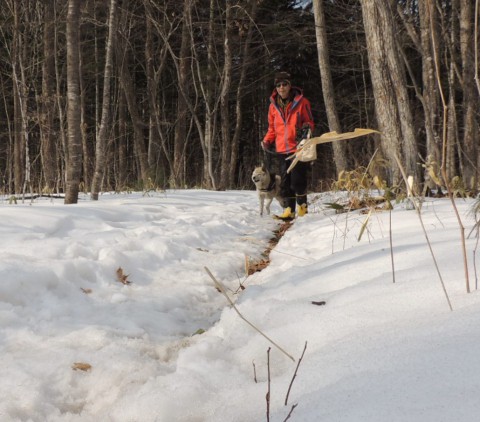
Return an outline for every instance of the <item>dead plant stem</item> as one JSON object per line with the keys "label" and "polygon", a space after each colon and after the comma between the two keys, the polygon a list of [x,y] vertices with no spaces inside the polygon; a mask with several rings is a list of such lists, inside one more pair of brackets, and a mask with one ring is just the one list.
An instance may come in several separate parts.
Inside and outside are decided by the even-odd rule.
{"label": "dead plant stem", "polygon": [[[421,213],[421,210],[418,204],[418,198],[414,194],[414,192],[411,192],[411,200],[417,212],[418,217],[431,254],[436,269],[440,280],[443,291],[451,311],[453,310],[443,279],[441,274],[439,268],[435,255],[433,251],[429,237],[425,227]],[[411,190],[408,186],[408,182],[406,174],[404,168],[397,155],[395,153],[395,158],[404,180],[407,185],[407,189]]]}
{"label": "dead plant stem", "polygon": [[286,418],[283,422],[285,422],[290,418],[292,414],[294,409],[297,407],[298,403],[293,405],[292,406],[289,413]]}
{"label": "dead plant stem", "polygon": [[[363,174],[359,185],[361,186],[365,178],[372,163],[374,158],[378,152],[378,148],[377,148],[371,158]],[[345,224],[345,234],[347,233],[348,217],[351,211],[353,205],[353,201],[350,201],[350,204],[348,209],[346,213]],[[346,244],[346,236],[344,236],[343,243],[343,250],[345,250]]]}
{"label": "dead plant stem", "polygon": [[270,409],[271,383],[270,362],[270,352],[271,348],[269,347],[267,351],[267,362],[268,380],[268,384],[266,398],[266,403],[267,407],[266,412],[267,422],[271,421],[270,420]]}
{"label": "dead plant stem", "polygon": [[204,267],[205,270],[209,276],[210,276],[218,290],[220,291],[240,317],[243,320],[255,330],[265,338],[279,350],[288,357],[295,363],[295,359],[276,343],[254,325],[250,322],[242,315],[233,302],[227,294],[225,288],[221,282],[215,278],[211,272],[208,267]]}
{"label": "dead plant stem", "polygon": [[392,227],[392,211],[390,208],[389,213],[389,231],[390,251],[391,257],[392,275],[393,283],[395,283],[395,273],[394,256],[393,252]]}
{"label": "dead plant stem", "polygon": [[[434,58],[436,78],[443,106],[443,133],[442,158],[441,173],[451,202],[460,228],[465,278],[467,293],[470,293],[470,288],[467,257],[465,235],[465,229],[462,222],[451,190],[446,171],[447,145],[447,134],[448,112],[448,106],[444,95],[440,77],[439,62],[437,52],[437,45],[433,29],[431,27],[431,34]],[[431,0],[429,0],[429,4],[430,8],[433,7]],[[430,21],[432,24],[432,13],[430,13]],[[475,39],[477,38],[476,31],[475,33]],[[476,2],[476,6],[478,6],[478,0]],[[476,12],[478,12],[477,7],[476,8]]]}
{"label": "dead plant stem", "polygon": [[288,404],[288,400],[291,389],[294,381],[297,375],[298,370],[304,355],[307,347],[307,342],[306,340],[305,345],[303,351],[300,358],[298,362],[293,376],[289,386],[287,392],[285,400],[285,406],[289,405]]}

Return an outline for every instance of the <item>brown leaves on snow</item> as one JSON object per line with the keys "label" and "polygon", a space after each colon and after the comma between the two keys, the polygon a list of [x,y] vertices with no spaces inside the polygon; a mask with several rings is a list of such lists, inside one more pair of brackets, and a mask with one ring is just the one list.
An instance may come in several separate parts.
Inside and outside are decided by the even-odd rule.
{"label": "brown leaves on snow", "polygon": [[116,271],[117,281],[118,281],[125,285],[131,284],[131,281],[128,280],[129,274],[125,274],[123,269],[120,266]]}

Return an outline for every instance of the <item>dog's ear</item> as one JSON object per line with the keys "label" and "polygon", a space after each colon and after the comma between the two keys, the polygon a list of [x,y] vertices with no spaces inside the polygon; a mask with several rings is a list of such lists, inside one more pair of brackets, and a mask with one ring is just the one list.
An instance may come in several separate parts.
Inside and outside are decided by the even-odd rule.
{"label": "dog's ear", "polygon": [[262,162],[261,165],[262,170],[265,172],[266,172],[266,168],[265,163]]}

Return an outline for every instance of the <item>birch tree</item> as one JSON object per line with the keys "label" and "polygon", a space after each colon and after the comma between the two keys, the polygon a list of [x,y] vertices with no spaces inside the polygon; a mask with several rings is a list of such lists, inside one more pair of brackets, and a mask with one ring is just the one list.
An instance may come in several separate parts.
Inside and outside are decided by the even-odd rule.
{"label": "birch tree", "polygon": [[80,128],[80,73],[79,63],[80,41],[80,10],[81,0],[68,0],[67,25],[67,32],[66,36],[67,46],[67,118],[68,160],[66,164],[66,179],[65,204],[74,204],[78,202],[80,180],[81,176],[82,162],[82,148]]}
{"label": "birch tree", "polygon": [[44,19],[43,44],[42,86],[40,119],[39,119],[41,134],[41,151],[42,165],[44,177],[44,189],[48,192],[52,192],[56,186],[57,166],[57,153],[56,149],[54,121],[55,113],[55,45],[54,41],[55,25],[55,11],[53,2],[49,0],[43,0]]}
{"label": "birch tree", "polygon": [[22,35],[20,29],[20,9],[21,5],[17,2],[13,0],[13,4],[10,6],[13,11],[13,36],[11,52],[12,79],[13,103],[14,135],[13,161],[14,185],[14,193],[21,193],[25,178],[24,172],[25,144],[25,134],[23,130],[23,113],[26,105],[22,103],[25,98],[24,87],[21,83],[20,73],[22,53]]}
{"label": "birch tree", "polygon": [[110,0],[110,5],[108,23],[108,36],[106,46],[106,52],[104,76],[103,86],[102,109],[100,128],[98,133],[98,137],[96,141],[95,166],[94,176],[92,181],[91,194],[91,199],[98,200],[99,193],[103,179],[106,161],[106,151],[107,147],[110,118],[110,114],[111,80],[113,64],[113,51],[116,38],[117,24],[116,13],[117,7],[116,0]]}

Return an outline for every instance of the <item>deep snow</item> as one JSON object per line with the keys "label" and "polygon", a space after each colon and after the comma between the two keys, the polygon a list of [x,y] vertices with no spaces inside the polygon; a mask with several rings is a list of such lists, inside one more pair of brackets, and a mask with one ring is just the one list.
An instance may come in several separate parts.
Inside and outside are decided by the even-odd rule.
{"label": "deep snow", "polygon": [[[389,212],[374,212],[359,242],[358,238],[366,215],[358,211],[338,215],[323,204],[333,201],[332,194],[310,195],[310,213],[294,223],[271,253],[269,267],[246,278],[245,257],[259,261],[279,223],[268,216],[259,217],[256,194],[252,191],[209,192],[202,189],[153,193],[107,194],[94,203],[84,196],[78,205],[63,205],[63,200],[40,198],[11,205],[6,197],[0,200],[0,349],[0,421],[81,421],[234,422],[266,421],[267,359],[269,355],[271,386],[270,421],[284,421],[293,404],[298,404],[288,421],[380,422],[411,421],[426,422],[477,421],[480,413],[479,390],[480,299],[475,289],[474,252],[477,243],[473,235],[467,242],[471,294],[466,293],[459,227],[449,199],[426,200],[422,208],[422,217],[452,305],[450,311],[416,212],[407,210],[404,203],[395,204],[391,225],[395,279],[393,284]],[[229,289],[229,295],[244,316],[298,361],[307,341],[307,348],[292,386],[287,407],[284,400],[297,364],[244,322],[215,287],[204,266]],[[474,200],[456,200],[468,235],[475,222],[471,212]],[[120,266],[131,283],[124,285],[117,280],[116,271]],[[87,372],[71,368],[76,362],[91,365]]]}

